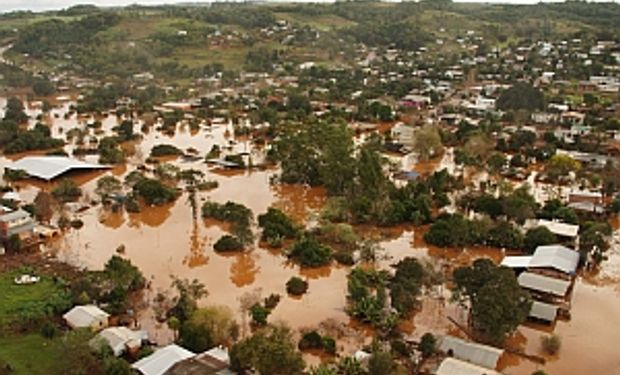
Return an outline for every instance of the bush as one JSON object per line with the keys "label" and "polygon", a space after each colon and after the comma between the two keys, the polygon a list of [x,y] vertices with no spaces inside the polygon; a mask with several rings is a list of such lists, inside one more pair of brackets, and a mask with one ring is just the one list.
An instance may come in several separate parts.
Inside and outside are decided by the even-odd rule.
{"label": "bush", "polygon": [[239,251],[243,250],[243,244],[239,240],[239,239],[233,236],[229,235],[223,235],[214,245],[214,249],[219,252],[230,252]]}
{"label": "bush", "polygon": [[422,337],[419,345],[418,348],[424,358],[425,358],[429,357],[435,353],[436,349],[436,339],[433,334],[429,333],[425,333]]}
{"label": "bush", "polygon": [[287,281],[286,286],[287,293],[288,293],[292,295],[298,296],[302,295],[307,292],[309,285],[307,284],[309,283],[304,280],[298,277],[292,277]]}
{"label": "bush", "polygon": [[257,303],[253,305],[250,309],[250,314],[252,318],[252,324],[259,326],[265,326],[267,323],[267,319],[271,312],[271,310]]}
{"label": "bush", "polygon": [[327,264],[331,261],[332,255],[332,250],[328,247],[322,244],[314,237],[309,235],[306,235],[296,242],[290,250],[288,255],[303,266],[310,267],[319,267]]}
{"label": "bush", "polygon": [[334,259],[340,264],[348,266],[351,266],[355,264],[355,261],[352,254],[351,253],[340,251],[342,252],[338,252],[334,253]]}
{"label": "bush", "polygon": [[49,321],[47,321],[42,325],[41,330],[41,335],[46,338],[48,339],[52,339],[58,335],[59,331],[55,324]]}
{"label": "bush", "polygon": [[559,336],[554,334],[553,335],[541,337],[541,344],[544,351],[546,353],[550,355],[554,355],[558,353],[561,347],[561,340]]}
{"label": "bush", "polygon": [[247,243],[251,242],[253,236],[251,231],[252,211],[243,205],[229,201],[224,204],[220,204],[215,202],[205,202],[202,207],[202,214],[203,218],[211,218],[230,223],[232,233],[243,243]]}
{"label": "bush", "polygon": [[263,228],[262,239],[271,243],[274,239],[293,238],[296,236],[298,231],[292,220],[280,210],[273,208],[269,208],[267,212],[258,216],[258,225]]}
{"label": "bush", "polygon": [[151,157],[172,156],[182,155],[182,151],[176,147],[172,145],[166,144],[161,144],[153,147],[150,154]]}
{"label": "bush", "polygon": [[61,181],[57,187],[52,190],[52,195],[57,199],[63,202],[67,202],[74,201],[81,196],[82,192],[81,190],[73,180],[65,178]]}
{"label": "bush", "polygon": [[299,342],[298,347],[301,350],[318,349],[322,349],[323,343],[322,336],[316,331],[311,331],[302,335],[302,337]]}
{"label": "bush", "polygon": [[175,200],[177,198],[178,194],[175,189],[168,187],[158,180],[147,178],[143,178],[134,185],[133,189],[136,195],[144,199],[145,202],[150,205],[162,205]]}

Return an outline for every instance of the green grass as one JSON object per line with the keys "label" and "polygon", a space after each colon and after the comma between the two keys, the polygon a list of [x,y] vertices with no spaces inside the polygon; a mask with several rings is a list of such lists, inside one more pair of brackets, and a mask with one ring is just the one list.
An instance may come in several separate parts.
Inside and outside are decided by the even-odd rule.
{"label": "green grass", "polygon": [[14,278],[23,273],[16,270],[0,274],[0,326],[13,320],[16,316],[17,311],[21,308],[30,304],[46,300],[50,296],[57,293],[61,288],[48,277],[42,277],[38,283],[30,285],[18,285],[14,283]]}
{"label": "green grass", "polygon": [[22,336],[12,336],[0,337],[0,362],[9,364],[14,370],[13,375],[49,375],[60,374],[62,370],[60,367],[64,357],[59,339],[47,339],[37,334],[30,334]]}

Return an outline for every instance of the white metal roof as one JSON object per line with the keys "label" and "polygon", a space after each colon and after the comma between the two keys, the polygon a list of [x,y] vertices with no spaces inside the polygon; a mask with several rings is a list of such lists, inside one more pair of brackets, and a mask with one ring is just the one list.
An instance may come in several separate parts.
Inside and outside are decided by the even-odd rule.
{"label": "white metal roof", "polygon": [[537,226],[543,226],[550,230],[553,233],[560,236],[572,238],[578,236],[579,226],[555,221],[541,219],[537,221]]}
{"label": "white metal roof", "polygon": [[501,265],[510,268],[528,268],[532,259],[532,256],[507,256],[502,259]]}
{"label": "white metal roof", "polygon": [[538,246],[535,251],[530,262],[529,267],[553,268],[568,274],[573,274],[576,270],[579,262],[580,254],[576,251],[561,245],[547,245],[545,246]]}
{"label": "white metal roof", "polygon": [[106,166],[99,164],[88,163],[67,157],[57,156],[29,156],[18,160],[7,166],[6,168],[12,170],[24,170],[28,175],[46,180],[50,180],[59,176],[71,170],[80,169],[96,169],[109,168]]}
{"label": "white metal roof", "polygon": [[453,358],[444,359],[435,373],[437,375],[502,375],[498,372],[497,371],[478,366]]}
{"label": "white metal roof", "polygon": [[444,336],[438,348],[445,353],[451,352],[454,357],[474,364],[488,368],[495,368],[500,357],[503,353],[503,350],[489,346],[466,341],[456,337],[450,336]]}
{"label": "white metal roof", "polygon": [[63,315],[63,317],[71,327],[78,328],[90,327],[94,323],[109,317],[109,314],[102,310],[98,307],[94,305],[82,305],[80,306],[76,306]]}
{"label": "white metal roof", "polygon": [[518,278],[518,282],[521,287],[542,292],[548,293],[559,296],[565,296],[570,285],[569,281],[554,278],[530,272],[522,272]]}
{"label": "white metal roof", "polygon": [[174,344],[172,344],[157,350],[152,354],[132,364],[132,367],[144,375],[162,375],[171,367],[176,363],[195,356],[195,353]]}
{"label": "white metal roof", "polygon": [[558,306],[553,305],[538,301],[533,301],[529,316],[535,318],[543,320],[550,322],[554,322],[557,316]]}
{"label": "white metal roof", "polygon": [[[101,331],[93,340],[103,339],[112,350],[115,355],[119,356],[125,351],[126,345],[132,342],[140,343],[148,338],[146,331],[133,331],[126,327],[110,327]],[[96,342],[95,340],[90,342]]]}

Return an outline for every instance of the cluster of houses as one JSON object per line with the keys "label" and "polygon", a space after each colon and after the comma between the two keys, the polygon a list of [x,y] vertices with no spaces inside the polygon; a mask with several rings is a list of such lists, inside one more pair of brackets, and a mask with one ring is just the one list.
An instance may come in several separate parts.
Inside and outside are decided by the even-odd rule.
{"label": "cluster of houses", "polygon": [[[235,375],[229,368],[230,362],[227,349],[223,347],[215,347],[202,353],[197,354],[175,344],[170,345],[157,349],[151,354],[142,358],[131,365],[137,374],[146,375]],[[62,316],[65,322],[71,329],[89,329],[97,333],[95,337],[90,340],[89,345],[94,349],[100,349],[107,346],[116,357],[124,356],[135,358],[143,345],[149,344],[148,333],[142,330],[132,330],[123,326],[109,326],[110,315],[95,305],[77,305]]]}

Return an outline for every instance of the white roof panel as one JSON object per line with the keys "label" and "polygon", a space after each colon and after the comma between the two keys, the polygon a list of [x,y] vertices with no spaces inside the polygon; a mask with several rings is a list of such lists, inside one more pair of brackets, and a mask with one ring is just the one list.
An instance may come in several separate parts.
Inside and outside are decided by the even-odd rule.
{"label": "white roof panel", "polygon": [[537,223],[538,226],[543,226],[550,230],[553,233],[565,237],[570,237],[572,238],[577,236],[579,230],[579,226],[555,221],[540,219]]}
{"label": "white roof panel", "polygon": [[7,166],[6,169],[17,170],[24,170],[28,175],[46,180],[50,180],[59,176],[71,170],[80,169],[98,169],[107,168],[109,167],[99,164],[88,163],[67,157],[57,156],[29,156],[18,160]]}
{"label": "white roof panel", "polygon": [[176,363],[195,356],[194,353],[174,344],[172,344],[157,350],[152,354],[132,364],[132,367],[144,375],[162,375],[171,367]]}

